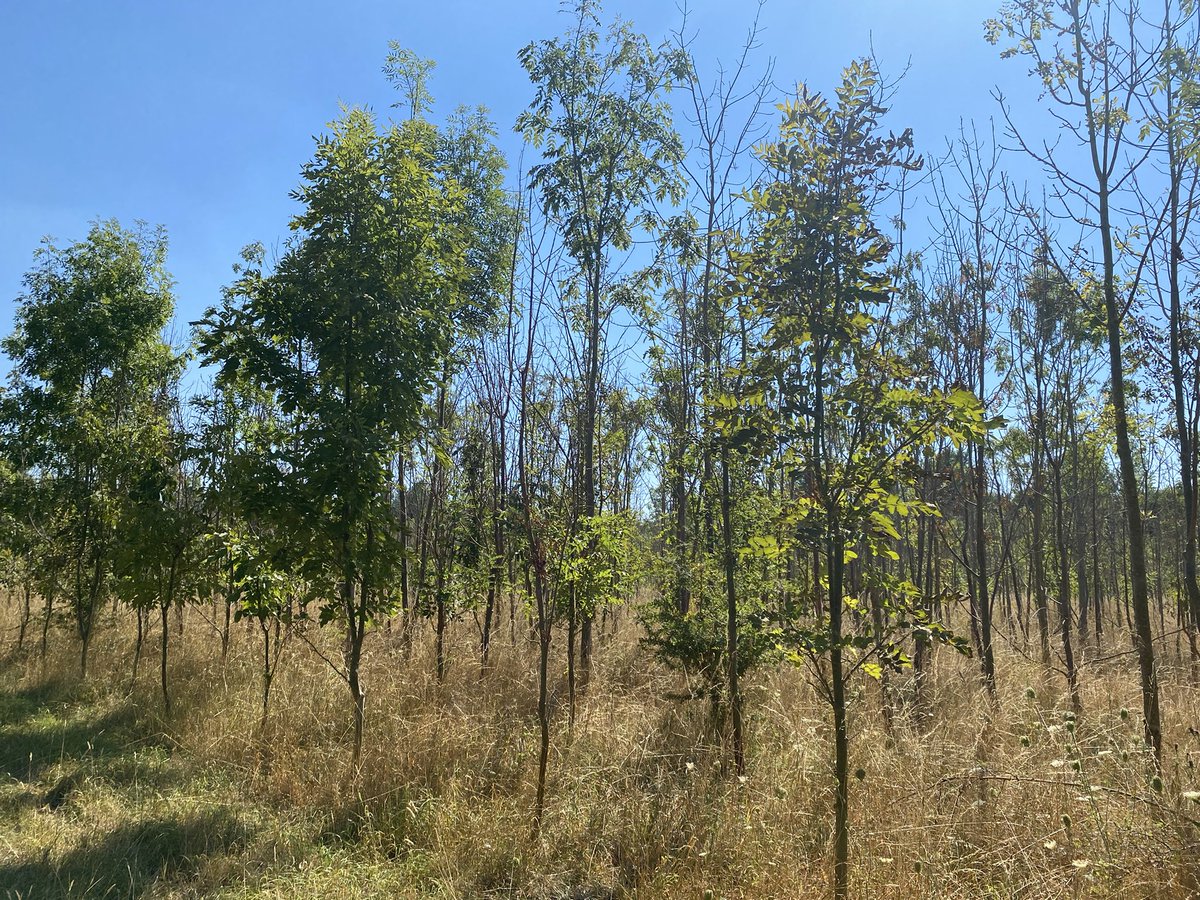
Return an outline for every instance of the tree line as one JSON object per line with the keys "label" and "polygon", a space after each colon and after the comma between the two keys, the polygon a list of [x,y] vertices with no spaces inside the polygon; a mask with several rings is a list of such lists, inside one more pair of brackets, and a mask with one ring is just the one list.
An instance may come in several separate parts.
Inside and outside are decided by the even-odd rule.
{"label": "tree line", "polygon": [[[757,20],[739,56],[726,66],[695,59],[685,26],[659,44],[581,0],[566,33],[520,50],[533,98],[515,124],[533,163],[509,169],[485,109],[464,107],[432,123],[431,62],[393,43],[383,73],[399,92],[394,120],[352,107],[331,124],[302,168],[290,238],[276,256],[247,246],[228,285],[179,347],[165,337],[174,302],[164,229],[97,221],[81,241],[38,248],[4,349],[13,367],[0,399],[0,540],[20,651],[70,630],[84,675],[95,630],[136,618],[132,679],[156,627],[162,704],[170,710],[171,612],[207,608],[224,658],[237,620],[247,621],[261,650],[261,734],[268,733],[272,680],[294,635],[320,653],[347,687],[350,771],[357,772],[369,719],[361,666],[372,641],[434,641],[436,674],[473,663],[485,679],[499,646],[535,647],[540,739],[532,829],[541,827],[552,738],[569,729],[617,618],[635,616],[655,657],[680,673],[684,698],[704,703],[733,777],[754,764],[742,682],[763,665],[803,666],[831,709],[834,893],[849,891],[850,715],[847,685],[868,678],[886,727],[929,728],[936,717],[925,686],[935,652],[970,655],[986,702],[997,705],[997,643],[1037,656],[1081,718],[1083,662],[1122,647],[1137,657],[1148,772],[1162,767],[1158,670],[1173,658],[1200,679],[1197,489],[1200,372],[1192,218],[1200,183],[1197,9],[1189,0],[1165,0],[1160,11],[1107,0],[1012,0],[984,28],[1004,55],[1024,59],[1058,141],[1019,128],[1001,96],[1002,137],[969,124],[932,152],[886,122],[897,89],[870,56],[852,62],[827,96],[802,84],[780,100],[770,64],[755,59]],[[1046,178],[1035,190],[1005,174],[1011,153],[1035,162]],[[477,635],[477,660],[450,659],[450,629]],[[552,711],[557,645],[566,669],[565,724]],[[314,639],[318,625],[336,631],[340,654]]]}

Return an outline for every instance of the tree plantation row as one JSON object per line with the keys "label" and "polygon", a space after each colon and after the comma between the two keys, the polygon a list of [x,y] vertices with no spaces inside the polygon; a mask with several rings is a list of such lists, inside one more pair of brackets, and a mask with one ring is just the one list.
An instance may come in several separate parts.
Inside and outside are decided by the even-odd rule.
{"label": "tree plantation row", "polygon": [[[262,735],[286,638],[298,634],[346,685],[348,791],[359,776],[372,725],[362,664],[374,641],[431,642],[438,681],[453,667],[476,667],[485,681],[507,637],[537,646],[537,788],[528,823],[536,836],[543,820],[553,740],[568,740],[613,617],[639,622],[645,651],[678,673],[682,697],[706,708],[730,780],[755,767],[755,732],[742,681],[769,667],[799,666],[829,707],[833,894],[850,893],[851,716],[881,717],[887,734],[937,725],[926,682],[936,654],[970,656],[981,702],[998,714],[997,647],[1036,659],[1082,721],[1088,661],[1120,659],[1140,692],[1144,777],[1179,793],[1192,784],[1165,763],[1158,672],[1172,661],[1200,676],[1196,450],[1200,405],[1195,212],[1200,208],[1200,15],[1191,1],[1011,0],[984,29],[996,51],[1026,63],[1043,118],[1036,133],[1013,124],[1001,97],[996,128],[966,125],[947,141],[889,125],[888,106],[902,88],[869,57],[850,62],[833,91],[780,93],[750,31],[740,56],[722,65],[694,58],[684,29],[659,44],[581,0],[565,33],[521,49],[532,98],[514,126],[527,145],[520,164],[504,160],[485,110],[464,107],[442,123],[431,122],[430,62],[393,43],[383,74],[398,90],[395,119],[350,107],[328,126],[301,172],[290,239],[274,257],[251,245],[182,347],[164,337],[174,309],[165,230],[99,220],[80,241],[38,248],[4,348],[13,367],[0,399],[0,539],[19,652],[73,640],[84,675],[96,631],[136,618],[135,677],[146,642],[156,640],[162,705],[170,709],[171,612],[204,608],[226,654],[235,622],[245,620],[260,648]],[[449,633],[471,633],[478,656],[450,655]],[[1028,188],[1005,172],[1032,162],[1044,178]],[[317,628],[338,634],[341,654],[323,652]],[[565,661],[565,701],[556,703],[558,647]],[[863,682],[878,704],[851,701]]]}

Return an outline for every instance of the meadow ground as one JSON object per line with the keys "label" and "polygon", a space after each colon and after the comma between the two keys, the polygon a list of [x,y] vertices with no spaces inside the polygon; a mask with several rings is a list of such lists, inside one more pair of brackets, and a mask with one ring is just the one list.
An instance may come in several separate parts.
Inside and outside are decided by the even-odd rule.
{"label": "meadow ground", "polygon": [[[173,709],[163,714],[152,633],[137,681],[131,684],[132,628],[108,622],[95,639],[88,679],[78,680],[76,649],[66,632],[52,632],[49,653],[11,651],[11,618],[1,623],[6,646],[0,669],[0,898],[362,897],[695,898],[823,897],[827,892],[832,786],[828,713],[802,670],[769,666],[748,679],[749,763],[744,780],[727,774],[707,701],[685,700],[682,679],[653,661],[629,615],[599,645],[594,680],[568,735],[564,682],[557,682],[547,810],[540,836],[531,835],[537,744],[535,646],[519,633],[494,644],[494,667],[481,675],[471,622],[457,623],[447,680],[437,684],[427,632],[406,655],[397,629],[369,637],[367,727],[361,778],[347,781],[350,719],[347,690],[305,639],[294,635],[285,646],[265,735],[259,733],[259,645],[246,624],[236,626],[228,658],[222,663],[219,637],[201,609],[190,609],[182,639],[171,628]],[[1165,778],[1156,783],[1142,742],[1134,661],[1118,634],[1101,650],[1089,648],[1082,671],[1084,716],[1072,723],[1059,677],[1006,641],[998,659],[1000,709],[990,716],[970,660],[939,651],[932,680],[932,721],[923,732],[902,712],[889,736],[884,727],[878,685],[862,678],[854,683],[852,721],[852,894],[859,898],[1200,897],[1200,712],[1200,690],[1189,685],[1173,642],[1163,648]],[[330,653],[336,638],[312,633]]]}

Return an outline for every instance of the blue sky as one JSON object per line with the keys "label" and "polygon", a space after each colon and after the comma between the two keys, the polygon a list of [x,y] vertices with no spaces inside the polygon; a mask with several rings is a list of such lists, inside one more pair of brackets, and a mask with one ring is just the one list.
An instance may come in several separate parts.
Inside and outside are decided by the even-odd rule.
{"label": "blue sky", "polygon": [[[80,238],[95,217],[166,225],[171,243],[169,266],[177,282],[179,328],[216,300],[242,245],[259,240],[269,247],[285,237],[300,166],[312,153],[312,139],[338,112],[340,103],[367,104],[383,115],[395,97],[380,72],[391,39],[438,63],[431,84],[438,118],[459,104],[486,104],[498,124],[502,147],[514,161],[521,147],[511,123],[533,95],[516,53],[526,43],[563,32],[570,21],[554,1],[520,2],[353,0],[336,4],[300,0],[240,3],[201,0],[0,0],[0,232],[0,332],[8,334],[23,275],[42,236],[51,234],[63,243]],[[802,80],[820,89],[831,87],[844,64],[872,47],[892,75],[912,63],[892,110],[895,127],[913,126],[920,149],[936,153],[965,117],[984,123],[998,111],[990,92],[998,83],[1023,114],[1033,114],[1037,92],[1021,61],[1005,61],[983,39],[982,20],[995,13],[995,3],[964,0],[862,0],[850,3],[810,0],[768,0],[763,12],[761,58],[772,57],[781,88]],[[699,60],[732,59],[753,15],[754,3],[693,0],[690,21]],[[609,1],[605,12],[630,18],[653,39],[665,36],[681,22],[676,0]]]}

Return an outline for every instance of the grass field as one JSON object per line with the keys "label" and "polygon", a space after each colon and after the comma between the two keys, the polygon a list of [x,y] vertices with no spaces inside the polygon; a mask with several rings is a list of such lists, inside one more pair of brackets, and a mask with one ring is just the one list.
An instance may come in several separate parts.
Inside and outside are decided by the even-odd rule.
{"label": "grass field", "polygon": [[[66,633],[52,634],[49,656],[7,651],[0,669],[0,894],[6,898],[309,897],[750,898],[823,896],[827,891],[832,785],[828,715],[800,669],[763,669],[748,684],[750,759],[745,780],[726,775],[707,702],[680,700],[682,679],[653,662],[629,617],[599,644],[596,676],[571,735],[566,728],[565,683],[554,686],[556,709],[546,820],[538,838],[531,831],[537,741],[534,646],[520,637],[495,645],[495,668],[481,675],[470,626],[460,622],[447,681],[436,684],[427,634],[405,655],[396,632],[373,635],[366,670],[368,721],[361,777],[348,779],[350,709],[345,688],[304,639],[286,644],[266,734],[259,734],[258,645],[241,625],[223,665],[219,639],[200,610],[189,610],[182,639],[172,632],[172,711],[163,716],[152,640],[136,683],[131,684],[132,628],[110,623],[96,638],[88,680],[78,680],[76,650]],[[1169,646],[1163,668],[1165,775],[1156,783],[1142,743],[1134,659],[1116,645],[1090,649],[1082,671],[1084,716],[1073,724],[1058,677],[1010,646],[999,656],[1000,709],[990,717],[969,661],[944,651],[936,659],[932,726],[922,734],[901,714],[891,736],[885,730],[875,683],[855,681],[852,723],[852,886],[861,898],[956,897],[1186,897],[1200,895],[1200,804],[1198,688],[1190,687]]]}

